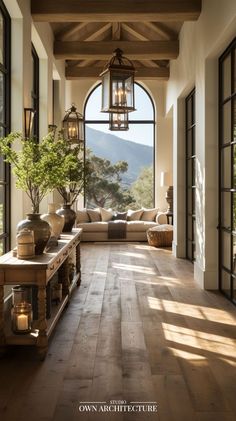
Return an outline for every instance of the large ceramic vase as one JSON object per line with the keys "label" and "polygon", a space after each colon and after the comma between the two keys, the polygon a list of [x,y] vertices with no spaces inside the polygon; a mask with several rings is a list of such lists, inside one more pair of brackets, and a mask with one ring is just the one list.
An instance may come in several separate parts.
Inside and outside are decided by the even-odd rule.
{"label": "large ceramic vase", "polygon": [[41,219],[48,222],[51,226],[52,232],[51,231],[51,236],[56,238],[57,239],[59,238],[64,226],[64,216],[56,213],[56,206],[54,203],[50,203],[49,205],[48,203],[48,213],[41,216]]}
{"label": "large ceramic vase", "polygon": [[72,229],[76,219],[76,213],[75,211],[71,209],[69,204],[64,204],[60,209],[56,211],[57,214],[63,216],[64,216],[64,226],[62,232],[71,232]]}
{"label": "large ceramic vase", "polygon": [[47,243],[51,235],[51,228],[48,222],[41,219],[40,217],[41,215],[37,213],[33,213],[31,214],[27,214],[27,219],[20,221],[18,225],[17,226],[17,233],[19,233],[22,229],[26,228],[34,232],[35,252],[36,256],[42,254]]}

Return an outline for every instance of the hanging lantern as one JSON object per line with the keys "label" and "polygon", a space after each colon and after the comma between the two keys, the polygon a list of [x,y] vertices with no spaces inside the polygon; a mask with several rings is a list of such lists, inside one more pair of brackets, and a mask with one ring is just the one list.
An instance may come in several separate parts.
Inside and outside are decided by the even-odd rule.
{"label": "hanging lantern", "polygon": [[119,49],[116,49],[113,56],[106,66],[104,70],[100,75],[102,78],[102,107],[101,112],[112,112],[121,113],[135,111],[134,102],[134,76],[135,70],[133,65],[131,61],[125,57],[122,56],[123,52]]}
{"label": "hanging lantern", "polygon": [[84,141],[84,119],[82,115],[78,112],[74,104],[73,103],[70,109],[66,111],[66,114],[63,120],[63,129],[65,138],[72,143],[80,143]]}
{"label": "hanging lantern", "polygon": [[128,112],[124,112],[126,113],[110,113],[109,116],[109,130],[114,131],[126,131],[129,129],[128,120]]}

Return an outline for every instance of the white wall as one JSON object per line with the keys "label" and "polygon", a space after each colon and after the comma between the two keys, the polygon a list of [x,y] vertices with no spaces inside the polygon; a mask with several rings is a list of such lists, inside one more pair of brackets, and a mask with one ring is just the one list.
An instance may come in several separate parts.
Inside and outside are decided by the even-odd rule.
{"label": "white wall", "polygon": [[[167,116],[165,114],[165,83],[151,80],[143,82],[141,80],[137,80],[149,93],[154,101],[156,120],[155,143],[155,197],[156,205],[162,210],[166,210],[167,206],[165,196],[167,187],[160,187],[160,173],[163,171],[172,173],[172,123],[171,114]],[[85,101],[91,91],[97,83],[94,79],[83,79],[85,80],[69,81],[66,82],[66,102],[68,109],[74,101],[79,112],[83,113],[84,109]]]}
{"label": "white wall", "polygon": [[218,252],[217,238],[218,212],[218,83],[218,58],[231,41],[236,36],[236,0],[202,0],[202,12],[197,22],[185,23],[180,34],[180,53],[177,60],[171,62],[170,71],[170,79],[167,86],[166,97],[166,111],[173,109],[174,119],[173,123],[174,177],[174,195],[175,201],[174,206],[175,214],[174,251],[176,256],[185,257],[185,233],[184,229],[185,221],[184,202],[185,190],[184,157],[185,153],[184,118],[184,99],[194,86],[196,87],[196,162],[197,166],[196,211],[196,223],[197,227],[196,246],[195,278],[203,288],[211,289],[218,288],[218,276],[217,272]]}
{"label": "white wall", "polygon": [[[65,94],[64,62],[55,60],[53,54],[53,34],[49,24],[45,23],[33,24],[30,11],[30,0],[3,0],[11,17],[12,32],[11,59],[11,130],[24,132],[24,108],[31,106],[32,69],[31,58],[31,43],[32,41],[39,57],[39,63],[40,81],[39,86],[40,96],[39,100],[40,106],[40,138],[47,134],[48,130],[48,124],[52,123],[52,87],[53,69],[57,71],[58,78],[60,79],[60,91],[58,109],[63,118]],[[23,192],[15,188],[15,181],[12,176],[11,185],[11,244],[14,248],[16,235],[16,227],[19,221],[25,218],[26,213],[30,212],[30,202]],[[47,201],[53,196],[49,195],[43,202],[40,208],[41,213],[47,210]],[[16,149],[20,146],[16,145]]]}

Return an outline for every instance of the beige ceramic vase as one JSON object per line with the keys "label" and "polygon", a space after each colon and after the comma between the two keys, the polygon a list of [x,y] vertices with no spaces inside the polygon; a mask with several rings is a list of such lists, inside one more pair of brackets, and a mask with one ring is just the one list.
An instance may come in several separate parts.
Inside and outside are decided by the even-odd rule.
{"label": "beige ceramic vase", "polygon": [[49,205],[48,203],[48,213],[41,216],[41,220],[42,219],[46,221],[50,224],[52,230],[51,235],[57,239],[59,238],[64,226],[64,217],[56,213],[56,206],[54,203],[50,203]]}

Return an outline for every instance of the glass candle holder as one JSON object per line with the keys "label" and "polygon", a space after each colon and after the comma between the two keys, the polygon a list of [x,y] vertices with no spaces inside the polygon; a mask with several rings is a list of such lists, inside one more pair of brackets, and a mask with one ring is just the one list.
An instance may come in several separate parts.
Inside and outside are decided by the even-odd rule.
{"label": "glass candle holder", "polygon": [[31,303],[32,299],[31,294],[32,296],[32,292],[31,287],[25,286],[16,286],[12,288],[12,305],[14,306],[21,303]]}
{"label": "glass candle holder", "polygon": [[26,302],[22,302],[22,303],[14,305],[12,309],[11,315],[12,319],[12,329],[14,333],[19,334],[25,334],[30,332],[31,331],[32,323],[32,308],[31,304]]}

